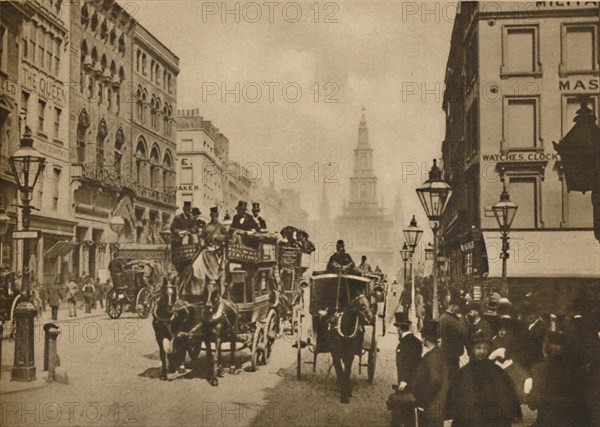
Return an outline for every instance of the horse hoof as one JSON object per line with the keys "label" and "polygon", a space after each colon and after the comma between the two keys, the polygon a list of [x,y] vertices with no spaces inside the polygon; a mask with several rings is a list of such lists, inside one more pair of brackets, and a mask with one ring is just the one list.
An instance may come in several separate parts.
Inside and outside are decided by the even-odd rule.
{"label": "horse hoof", "polygon": [[160,380],[163,381],[167,381],[168,379],[167,374],[165,373],[163,374],[162,372],[160,375]]}
{"label": "horse hoof", "polygon": [[225,376],[225,372],[224,369],[219,369],[217,373],[217,376],[222,378]]}
{"label": "horse hoof", "polygon": [[218,379],[216,378],[213,378],[209,379],[209,384],[210,382],[211,386],[215,386],[214,387],[218,386]]}

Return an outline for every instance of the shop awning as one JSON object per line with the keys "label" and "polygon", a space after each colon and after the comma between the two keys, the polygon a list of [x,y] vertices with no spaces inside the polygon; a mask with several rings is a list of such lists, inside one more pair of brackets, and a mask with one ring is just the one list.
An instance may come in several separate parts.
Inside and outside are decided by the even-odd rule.
{"label": "shop awning", "polygon": [[44,253],[44,258],[54,259],[66,255],[74,248],[75,244],[69,241],[58,241],[49,249]]}
{"label": "shop awning", "polygon": [[[596,240],[592,231],[559,230],[555,231],[547,230],[545,231],[518,231],[510,232],[510,256],[507,261],[507,277],[575,277],[600,278],[600,243]],[[502,260],[500,256],[502,244],[499,231],[483,231],[489,269],[489,278],[497,278],[502,276]]]}

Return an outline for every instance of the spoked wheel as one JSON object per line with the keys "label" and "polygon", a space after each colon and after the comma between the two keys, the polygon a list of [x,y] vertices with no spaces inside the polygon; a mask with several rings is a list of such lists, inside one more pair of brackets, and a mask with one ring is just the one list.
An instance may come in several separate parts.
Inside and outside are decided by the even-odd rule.
{"label": "spoked wheel", "polygon": [[266,333],[264,337],[265,342],[264,345],[264,353],[261,362],[266,365],[269,361],[274,343],[277,336],[278,315],[272,309],[268,317]]}
{"label": "spoked wheel", "polygon": [[369,383],[373,383],[375,372],[378,351],[376,335],[376,328],[374,328],[373,331],[370,349],[368,351],[367,371]]}
{"label": "spoked wheel", "polygon": [[151,311],[153,307],[153,301],[152,296],[149,290],[145,287],[138,292],[136,299],[136,310],[139,317],[143,319],[147,318]]}
{"label": "spoked wheel", "polygon": [[119,318],[122,314],[123,308],[118,300],[118,296],[116,291],[112,288],[107,295],[106,308],[107,306],[107,312],[110,318],[115,319]]}
{"label": "spoked wheel", "polygon": [[263,357],[264,349],[265,336],[264,325],[258,323],[254,332],[253,337],[251,353],[251,369],[253,372],[256,371],[261,363]]}

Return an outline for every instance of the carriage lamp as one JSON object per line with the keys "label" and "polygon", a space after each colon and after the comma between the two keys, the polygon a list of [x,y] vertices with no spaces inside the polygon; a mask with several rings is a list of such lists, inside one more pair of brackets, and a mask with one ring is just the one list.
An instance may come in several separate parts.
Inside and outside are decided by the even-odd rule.
{"label": "carriage lamp", "polygon": [[443,214],[453,193],[451,186],[442,179],[442,171],[437,165],[436,159],[433,159],[433,165],[429,173],[429,178],[416,191],[423,207],[432,225],[433,237],[433,292],[432,315],[435,320],[439,316],[438,299],[438,241],[437,234]]}
{"label": "carriage lamp", "polygon": [[495,204],[492,209],[500,229],[502,242],[502,249],[501,253],[502,263],[503,296],[506,296],[508,290],[506,281],[507,279],[507,260],[509,257],[509,232],[518,207],[514,202],[510,201],[510,196],[506,189],[506,184],[504,183],[502,192],[500,196],[500,201]]}
{"label": "carriage lamp", "polygon": [[426,261],[433,260],[433,254],[434,250],[433,246],[431,242],[429,242],[425,248],[425,259]]}
{"label": "carriage lamp", "polygon": [[418,227],[414,214],[408,228],[403,230],[405,238],[408,244],[410,264],[411,276],[411,303],[409,311],[409,318],[415,326],[417,322],[415,304],[415,286],[414,267],[413,269],[415,249],[420,240],[423,231]]}
{"label": "carriage lamp", "polygon": [[[30,260],[29,248],[31,236],[27,236],[23,241],[22,293],[24,296],[15,309],[16,325],[14,363],[12,371],[12,380],[19,381],[33,381],[36,377],[36,372],[34,352],[34,318],[37,313],[36,308],[29,301],[29,288],[30,274],[29,270]],[[23,231],[29,231],[32,193],[45,164],[45,158],[34,148],[30,128],[25,125],[25,131],[20,141],[20,147],[9,159],[16,185],[20,193],[21,201]]]}

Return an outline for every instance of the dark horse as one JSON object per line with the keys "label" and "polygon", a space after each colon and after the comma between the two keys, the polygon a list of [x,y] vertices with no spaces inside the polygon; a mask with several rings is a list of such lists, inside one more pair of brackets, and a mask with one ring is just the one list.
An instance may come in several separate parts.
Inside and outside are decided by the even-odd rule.
{"label": "dark horse", "polygon": [[370,308],[369,300],[362,294],[360,294],[351,300],[347,308],[340,312],[335,312],[327,318],[327,330],[325,339],[332,358],[333,365],[336,371],[338,384],[341,396],[341,403],[349,403],[349,398],[352,396],[350,378],[354,357],[361,354],[364,334],[364,325],[371,324],[375,318]]}
{"label": "dark horse", "polygon": [[171,323],[175,315],[175,306],[177,299],[177,288],[164,277],[161,288],[153,313],[153,319],[152,324],[159,349],[161,364],[160,380],[167,380],[167,372],[174,372],[176,367],[172,352],[167,353],[165,349],[165,339],[172,345],[175,335],[171,328]]}

